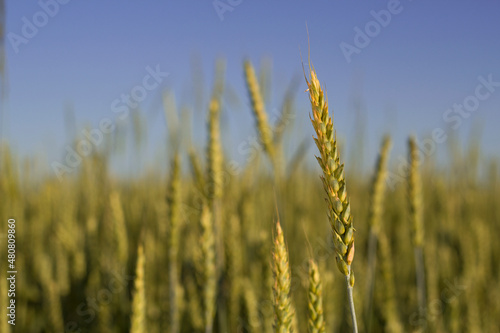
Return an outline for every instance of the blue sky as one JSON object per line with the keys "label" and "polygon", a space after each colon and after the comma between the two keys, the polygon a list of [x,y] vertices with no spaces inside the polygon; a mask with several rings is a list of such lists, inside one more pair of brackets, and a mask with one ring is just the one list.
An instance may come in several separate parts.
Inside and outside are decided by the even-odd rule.
{"label": "blue sky", "polygon": [[[500,87],[481,88],[483,100],[474,99],[476,89],[482,79],[500,82],[500,1],[433,1],[424,0],[352,2],[330,1],[276,1],[222,0],[217,3],[228,10],[219,14],[211,1],[132,1],[60,0],[57,11],[44,22],[43,4],[53,4],[55,0],[22,2],[7,0],[6,40],[8,87],[7,113],[3,136],[23,155],[44,155],[50,161],[61,158],[68,140],[64,117],[68,105],[72,106],[78,124],[88,123],[95,128],[104,117],[114,118],[111,102],[141,83],[147,72],[146,67],[158,67],[169,74],[157,88],[148,93],[141,105],[147,121],[148,141],[144,154],[150,161],[163,149],[166,127],[160,101],[162,90],[172,90],[179,106],[195,107],[192,69],[193,59],[200,59],[205,97],[210,93],[216,58],[226,58],[226,82],[239,98],[239,103],[226,103],[223,118],[227,150],[237,155],[234,142],[241,142],[255,133],[242,73],[242,61],[248,57],[258,68],[263,58],[272,60],[272,93],[268,109],[277,109],[288,84],[294,77],[301,79],[296,99],[297,113],[291,144],[313,133],[308,118],[308,103],[300,55],[307,61],[308,41],[306,23],[309,31],[311,57],[320,79],[327,89],[339,136],[351,143],[355,141],[356,113],[353,100],[362,100],[364,161],[371,168],[383,133],[388,132],[394,137],[395,154],[404,153],[407,134],[416,133],[420,139],[437,129],[460,123],[455,131],[465,141],[474,125],[482,128],[481,142],[484,153],[499,155]],[[443,118],[449,108],[466,100],[471,103],[473,109],[464,116],[452,111],[446,115],[461,118],[447,123]],[[196,139],[200,142],[204,135],[203,123],[206,99],[201,110],[194,110]],[[23,32],[26,21],[33,25],[38,18],[40,27],[27,39]],[[342,42],[360,48],[347,59],[340,46]],[[368,32],[369,45],[356,44],[356,31]],[[385,18],[384,26],[377,22],[372,11]],[[440,144],[439,154],[446,155],[446,144]],[[390,13],[390,20],[382,13]]]}

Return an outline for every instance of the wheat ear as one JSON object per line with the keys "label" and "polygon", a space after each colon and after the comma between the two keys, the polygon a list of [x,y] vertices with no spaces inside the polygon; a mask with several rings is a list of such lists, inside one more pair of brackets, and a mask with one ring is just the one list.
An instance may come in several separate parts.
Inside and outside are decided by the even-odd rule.
{"label": "wheat ear", "polygon": [[352,288],[354,284],[354,276],[351,268],[351,264],[354,256],[354,234],[353,219],[350,213],[350,204],[347,192],[344,174],[344,165],[340,163],[339,155],[337,147],[337,143],[332,120],[328,112],[328,103],[326,95],[321,87],[315,71],[313,67],[309,66],[310,78],[307,82],[312,112],[312,118],[310,118],[316,134],[315,142],[320,153],[316,158],[323,171],[322,181],[324,189],[327,195],[326,201],[328,206],[328,215],[332,231],[333,241],[336,254],[337,266],[346,279],[348,298],[351,312],[353,331],[357,333],[357,325],[355,311],[352,294]]}
{"label": "wheat ear", "polygon": [[410,168],[408,178],[408,192],[409,198],[410,220],[412,231],[412,238],[414,249],[416,272],[417,292],[419,307],[423,309],[426,307],[426,293],[423,250],[423,227],[421,182],[418,168],[420,163],[419,158],[419,152],[415,137],[411,136],[408,142],[409,148],[409,154]]}
{"label": "wheat ear", "polygon": [[195,148],[194,147],[190,147],[189,152],[190,167],[194,182],[197,189],[203,196],[204,197],[206,196],[206,192],[204,175],[202,167],[199,159],[199,155]]}
{"label": "wheat ear", "polygon": [[392,267],[391,250],[388,237],[384,231],[380,231],[378,235],[378,251],[380,255],[380,266],[383,277],[383,281],[385,296],[383,311],[386,320],[385,329],[388,333],[396,333],[404,331],[400,320],[396,300],[396,294],[394,276],[394,268]]}
{"label": "wheat ear", "polygon": [[115,232],[115,238],[117,255],[121,265],[125,267],[127,266],[128,256],[128,238],[127,227],[123,212],[121,201],[118,192],[112,192],[110,195],[110,203],[113,221]]}
{"label": "wheat ear", "polygon": [[318,267],[314,260],[311,259],[309,263],[309,279],[308,302],[309,316],[308,323],[309,333],[318,333],[325,332],[325,324],[323,311],[322,288],[322,284],[319,273]]}
{"label": "wheat ear", "polygon": [[275,332],[280,333],[292,332],[293,320],[295,313],[291,300],[290,290],[291,284],[290,270],[289,266],[288,251],[285,244],[284,237],[279,221],[276,224],[276,233],[274,241],[273,260],[274,284],[273,288],[274,302],[274,314],[275,312],[274,326]]}
{"label": "wheat ear", "polygon": [[263,328],[260,321],[259,310],[259,303],[255,294],[255,290],[248,278],[247,278],[242,281],[243,291],[243,299],[246,310],[247,316],[247,325],[248,323],[247,332],[263,332]]}
{"label": "wheat ear", "polygon": [[180,327],[180,314],[179,305],[180,301],[181,287],[179,284],[179,275],[178,270],[179,262],[178,257],[180,233],[180,216],[181,194],[180,190],[181,186],[180,165],[180,157],[178,153],[174,154],[172,165],[171,177],[167,199],[168,205],[168,220],[169,226],[168,249],[169,281],[169,320],[170,332],[175,333],[179,331]]}
{"label": "wheat ear", "polygon": [[132,306],[131,333],[142,333],[146,332],[146,325],[145,321],[146,311],[145,283],[145,260],[144,249],[141,243],[138,248],[138,251],[136,267],[136,275],[134,283],[134,293],[133,297]]}
{"label": "wheat ear", "polygon": [[250,61],[244,61],[244,69],[247,86],[252,106],[252,110],[254,114],[261,141],[264,149],[269,156],[272,162],[274,163],[274,157],[273,134],[268,121],[261,90],[253,67]]}
{"label": "wheat ear", "polygon": [[209,138],[208,136],[207,157],[207,166],[208,194],[209,202],[211,203],[221,197],[222,193],[222,148],[220,140],[220,101],[215,95],[211,101],[209,107],[208,126]]}
{"label": "wheat ear", "polygon": [[[221,285],[225,284],[224,280],[225,276],[221,274],[224,266],[224,229],[222,225],[221,210],[220,201],[223,194],[223,155],[220,130],[220,119],[222,95],[224,87],[224,81],[225,65],[224,61],[219,60],[216,65],[215,82],[209,108],[208,132],[209,131],[207,154],[207,161],[208,201],[210,206],[215,243],[216,276],[221,278]],[[225,299],[222,297],[217,297],[218,317],[218,322],[221,330],[225,332],[227,324]]]}
{"label": "wheat ear", "polygon": [[52,331],[59,331],[59,332],[63,331],[64,325],[62,314],[62,309],[60,292],[57,284],[54,280],[50,280],[45,287],[46,288],[45,293],[45,297],[46,297],[49,309],[49,319]]}
{"label": "wheat ear", "polygon": [[383,206],[385,195],[387,168],[387,162],[392,143],[389,136],[385,136],[383,140],[376,166],[376,171],[371,186],[371,198],[369,214],[369,226],[370,228],[368,244],[368,251],[367,255],[368,259],[367,296],[365,303],[366,308],[365,313],[365,328],[368,332],[370,331],[373,300],[373,295],[375,283],[375,275],[377,256],[377,245],[380,229],[380,223],[383,212]]}
{"label": "wheat ear", "polygon": [[201,237],[200,241],[203,269],[202,273],[203,287],[204,320],[205,324],[205,333],[212,333],[215,312],[216,290],[216,285],[217,281],[216,274],[215,249],[214,227],[212,221],[211,213],[208,207],[204,206],[202,209],[200,220],[201,230]]}

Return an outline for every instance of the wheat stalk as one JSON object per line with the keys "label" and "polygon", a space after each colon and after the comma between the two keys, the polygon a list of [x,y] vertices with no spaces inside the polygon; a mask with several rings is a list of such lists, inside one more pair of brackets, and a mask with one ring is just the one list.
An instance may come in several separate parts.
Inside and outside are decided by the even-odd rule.
{"label": "wheat stalk", "polygon": [[385,328],[387,332],[392,333],[403,332],[403,327],[400,321],[396,301],[396,294],[394,276],[394,269],[391,258],[391,248],[386,233],[380,231],[378,235],[378,250],[380,254],[380,266],[383,277],[383,287],[385,294],[385,300],[383,308],[383,312],[386,320]]}
{"label": "wheat stalk", "polygon": [[50,325],[51,329],[56,332],[60,332],[64,331],[64,325],[62,313],[61,300],[60,294],[58,286],[54,280],[50,280],[44,287],[44,297],[47,301],[47,309],[48,307]]}
{"label": "wheat stalk", "polygon": [[347,195],[347,191],[344,174],[344,165],[340,161],[337,145],[336,136],[333,125],[333,121],[328,112],[328,103],[326,95],[321,87],[314,68],[309,65],[310,79],[306,78],[312,110],[312,118],[310,118],[316,134],[315,142],[320,153],[316,158],[323,171],[322,181],[324,189],[327,195],[326,201],[328,206],[328,215],[332,231],[333,241],[336,254],[337,265],[342,274],[345,276],[354,332],[357,332],[357,325],[352,294],[352,288],[354,284],[354,275],[352,271],[351,266],[354,255],[354,232],[353,221],[350,211],[350,203]]}
{"label": "wheat stalk", "polygon": [[190,167],[194,182],[197,189],[202,195],[203,197],[206,196],[206,188],[203,170],[199,159],[199,155],[195,148],[194,147],[190,147],[189,152]]}
{"label": "wheat stalk", "polygon": [[187,275],[185,279],[184,284],[186,290],[187,300],[187,311],[189,315],[191,326],[197,331],[203,331],[204,327],[204,323],[203,310],[202,311],[200,296],[198,292],[196,283],[192,276]]}
{"label": "wheat stalk", "polygon": [[263,330],[260,319],[259,312],[259,304],[256,297],[254,288],[248,278],[242,281],[243,291],[243,299],[246,310],[247,316],[247,325],[248,323],[247,331],[252,332],[262,332]]}
{"label": "wheat stalk", "polygon": [[236,215],[232,215],[229,219],[226,220],[225,233],[226,254],[227,258],[226,263],[226,270],[229,283],[229,294],[228,301],[229,305],[230,323],[233,331],[236,326],[236,321],[240,314],[240,299],[244,287],[243,270],[244,261],[241,232],[241,224],[239,219]]}

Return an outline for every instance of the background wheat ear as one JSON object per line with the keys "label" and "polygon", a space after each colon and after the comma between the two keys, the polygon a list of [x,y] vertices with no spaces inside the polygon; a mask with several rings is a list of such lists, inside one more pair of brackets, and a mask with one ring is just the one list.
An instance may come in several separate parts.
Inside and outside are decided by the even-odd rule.
{"label": "background wheat ear", "polygon": [[311,121],[316,134],[314,140],[320,153],[316,158],[323,171],[322,180],[324,189],[326,193],[326,200],[328,208],[328,215],[332,231],[333,241],[336,254],[336,259],[338,268],[345,277],[352,320],[353,331],[357,333],[357,325],[354,304],[352,294],[352,288],[354,284],[354,276],[351,267],[354,256],[354,230],[353,221],[344,174],[344,165],[340,161],[333,121],[329,114],[327,97],[322,88],[316,74],[314,68],[309,65],[310,80],[306,79],[312,111]]}
{"label": "background wheat ear", "polygon": [[143,245],[139,243],[137,254],[137,260],[135,273],[136,275],[134,282],[134,291],[133,295],[132,306],[131,333],[142,333],[147,332],[146,327],[146,306],[145,283],[145,257]]}
{"label": "background wheat ear", "polygon": [[217,279],[215,255],[215,242],[213,221],[211,212],[208,206],[204,205],[200,216],[201,236],[199,242],[201,249],[201,270],[203,294],[202,292],[204,317],[205,332],[210,333],[213,331],[213,327],[215,311],[215,307],[217,288]]}
{"label": "background wheat ear", "polygon": [[410,168],[408,176],[408,185],[409,211],[412,234],[412,239],[414,248],[414,252],[416,272],[417,294],[419,306],[421,308],[426,308],[426,293],[425,270],[423,246],[424,231],[423,222],[422,192],[421,187],[421,182],[419,168],[420,162],[419,151],[415,136],[411,136],[408,141]]}
{"label": "background wheat ear", "polygon": [[[376,168],[371,185],[369,217],[369,225],[370,229],[369,234],[367,252],[368,264],[366,296],[365,297],[365,313],[364,318],[365,324],[365,328],[369,333],[371,326],[373,300],[373,296],[375,285],[375,276],[377,260],[377,247],[381,225],[381,219],[382,219],[386,185],[387,165],[389,154],[392,144],[391,138],[387,134],[382,141],[380,152],[376,165]],[[388,257],[384,259],[390,260]]]}
{"label": "background wheat ear", "polygon": [[325,325],[323,309],[322,288],[322,284],[320,276],[318,267],[315,261],[312,258],[309,262],[309,278],[308,301],[308,310],[309,315],[308,322],[309,333],[318,333],[325,332]]}
{"label": "background wheat ear", "polygon": [[295,313],[295,311],[292,304],[290,292],[291,284],[291,278],[289,264],[288,251],[286,247],[283,232],[279,221],[276,222],[276,232],[274,240],[273,259],[274,284],[273,288],[274,302],[274,315],[275,313],[274,326],[275,332],[285,333],[286,332],[292,332]]}
{"label": "background wheat ear", "polygon": [[117,192],[112,192],[110,195],[110,202],[111,210],[113,218],[113,223],[115,231],[115,240],[117,251],[118,258],[121,264],[125,266],[127,265],[129,251],[128,246],[129,242],[126,222],[124,218],[122,206],[120,196]]}
{"label": "background wheat ear", "polygon": [[181,176],[180,157],[177,151],[173,156],[171,176],[167,197],[169,233],[168,242],[168,257],[169,277],[168,281],[169,285],[169,324],[170,332],[175,333],[179,331],[180,327],[180,307],[182,290],[182,286],[179,282],[179,247],[181,223],[180,208],[182,195],[181,192]]}
{"label": "background wheat ear", "polygon": [[275,151],[273,141],[273,135],[272,130],[268,121],[262,94],[253,66],[249,60],[244,61],[244,70],[248,92],[251,100],[253,114],[256,120],[256,126],[264,149],[273,163],[275,162]]}

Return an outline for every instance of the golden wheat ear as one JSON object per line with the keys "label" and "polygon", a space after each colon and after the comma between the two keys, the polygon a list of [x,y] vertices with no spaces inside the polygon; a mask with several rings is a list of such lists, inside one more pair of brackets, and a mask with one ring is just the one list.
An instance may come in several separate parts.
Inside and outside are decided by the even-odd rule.
{"label": "golden wheat ear", "polygon": [[340,161],[333,121],[329,114],[327,97],[321,86],[313,66],[309,64],[309,80],[306,80],[312,112],[310,119],[316,135],[314,140],[320,154],[316,158],[323,172],[321,177],[326,196],[328,211],[328,217],[330,222],[336,256],[337,267],[345,277],[352,320],[353,331],[357,333],[357,325],[352,290],[355,281],[351,266],[354,256],[355,248],[354,244],[355,232],[344,173],[344,166]]}
{"label": "golden wheat ear", "polygon": [[308,315],[309,313],[308,322],[309,333],[325,333],[325,325],[323,309],[322,288],[322,284],[320,276],[318,267],[315,261],[312,258],[309,262],[309,278],[308,301]]}
{"label": "golden wheat ear", "polygon": [[200,241],[201,253],[201,265],[202,269],[201,273],[203,285],[203,298],[204,324],[206,333],[211,333],[213,329],[214,318],[215,314],[215,308],[217,289],[217,279],[215,251],[215,241],[213,220],[211,212],[207,205],[203,205],[202,212],[200,217],[201,235]]}
{"label": "golden wheat ear", "polygon": [[288,251],[286,247],[283,232],[279,221],[276,222],[276,233],[274,238],[273,261],[274,283],[273,287],[274,303],[274,315],[275,313],[274,326],[275,332],[291,332],[294,325],[294,321],[295,311],[292,304],[290,292],[291,284],[291,278],[289,264]]}
{"label": "golden wheat ear", "polygon": [[273,135],[271,127],[268,122],[268,118],[263,99],[261,90],[255,72],[254,68],[250,61],[246,60],[244,63],[244,70],[247,87],[252,107],[252,109],[256,122],[256,126],[264,149],[273,163],[274,163],[275,151],[273,143]]}
{"label": "golden wheat ear", "polygon": [[408,141],[410,169],[408,176],[408,186],[409,208],[410,221],[412,230],[412,237],[414,252],[416,272],[417,294],[419,306],[424,309],[427,303],[426,298],[425,266],[424,261],[423,240],[424,236],[421,182],[419,168],[420,163],[419,150],[417,144],[416,136],[411,136]]}
{"label": "golden wheat ear", "polygon": [[135,272],[136,276],[134,282],[134,291],[132,304],[131,333],[142,333],[146,332],[146,307],[145,284],[145,258],[144,249],[142,243],[138,247],[137,256],[137,260]]}

